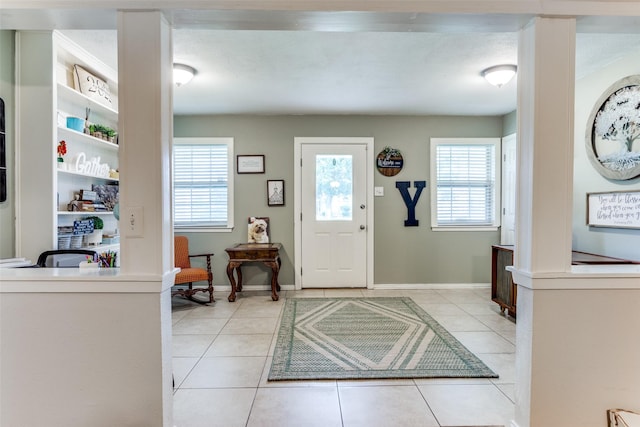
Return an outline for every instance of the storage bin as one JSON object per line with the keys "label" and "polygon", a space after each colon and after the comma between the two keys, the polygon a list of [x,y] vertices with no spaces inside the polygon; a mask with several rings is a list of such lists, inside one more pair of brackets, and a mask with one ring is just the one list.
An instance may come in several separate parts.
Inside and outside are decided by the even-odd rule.
{"label": "storage bin", "polygon": [[102,243],[104,245],[115,244],[119,243],[120,240],[119,235],[115,235],[117,236],[103,236]]}
{"label": "storage bin", "polygon": [[70,249],[71,241],[71,235],[58,235],[58,249]]}
{"label": "storage bin", "polygon": [[73,249],[79,249],[82,247],[83,241],[83,235],[74,235],[72,236],[71,237],[70,244],[70,248]]}
{"label": "storage bin", "polygon": [[84,128],[85,120],[80,118],[74,117],[67,117],[66,122],[67,120],[67,128],[80,132],[84,132]]}

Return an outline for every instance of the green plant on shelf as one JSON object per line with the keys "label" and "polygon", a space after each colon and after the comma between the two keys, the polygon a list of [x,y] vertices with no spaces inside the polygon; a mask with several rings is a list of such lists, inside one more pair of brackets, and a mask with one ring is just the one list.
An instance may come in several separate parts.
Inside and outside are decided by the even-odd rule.
{"label": "green plant on shelf", "polygon": [[102,219],[100,217],[96,216],[92,216],[85,218],[88,220],[92,220],[94,225],[94,229],[99,230],[103,229],[104,225],[104,223]]}
{"label": "green plant on shelf", "polygon": [[117,134],[115,130],[107,126],[99,124],[89,124],[89,130],[91,135],[96,137],[101,138],[105,137],[111,139],[115,138],[116,134]]}

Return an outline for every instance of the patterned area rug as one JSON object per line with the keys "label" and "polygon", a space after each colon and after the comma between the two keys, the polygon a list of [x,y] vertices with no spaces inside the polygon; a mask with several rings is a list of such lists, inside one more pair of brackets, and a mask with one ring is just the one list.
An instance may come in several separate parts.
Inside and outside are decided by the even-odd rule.
{"label": "patterned area rug", "polygon": [[408,297],[394,298],[309,298],[287,299],[284,310],[268,380],[352,379],[393,378],[498,378],[496,374]]}

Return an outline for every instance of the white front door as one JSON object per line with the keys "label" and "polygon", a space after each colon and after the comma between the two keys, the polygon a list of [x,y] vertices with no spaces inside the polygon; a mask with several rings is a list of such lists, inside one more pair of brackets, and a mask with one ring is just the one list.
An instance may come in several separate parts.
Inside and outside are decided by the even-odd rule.
{"label": "white front door", "polygon": [[301,143],[299,148],[300,158],[299,191],[295,191],[300,198],[299,255],[299,276],[301,288],[360,287],[367,287],[368,283],[369,237],[373,235],[369,221],[368,168],[373,166],[368,161],[368,145],[365,141],[358,143],[362,138],[355,139],[351,138],[341,139],[331,138],[320,141]]}

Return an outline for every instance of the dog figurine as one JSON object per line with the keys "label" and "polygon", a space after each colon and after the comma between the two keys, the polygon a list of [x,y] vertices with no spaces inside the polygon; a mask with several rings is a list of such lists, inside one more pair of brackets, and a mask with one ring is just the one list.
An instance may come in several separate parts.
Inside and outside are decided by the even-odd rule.
{"label": "dog figurine", "polygon": [[259,218],[251,217],[249,221],[248,230],[248,243],[269,243],[268,228],[267,222],[263,219]]}

